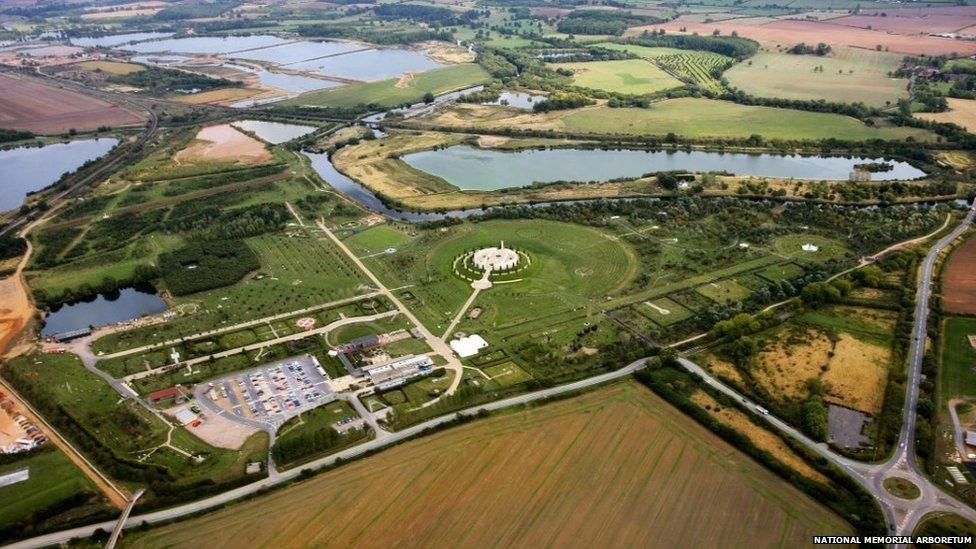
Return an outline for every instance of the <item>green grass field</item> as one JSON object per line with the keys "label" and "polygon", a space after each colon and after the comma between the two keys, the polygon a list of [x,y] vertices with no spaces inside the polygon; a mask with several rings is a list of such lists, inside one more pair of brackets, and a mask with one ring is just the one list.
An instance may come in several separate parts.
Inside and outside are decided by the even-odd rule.
{"label": "green grass field", "polygon": [[793,280],[804,274],[804,269],[798,265],[791,263],[786,264],[771,266],[756,273],[761,277],[772,282],[789,281]]}
{"label": "green grass field", "polygon": [[921,129],[894,127],[872,128],[853,118],[835,114],[809,112],[769,107],[741,105],[729,102],[699,98],[679,98],[655,103],[650,109],[593,107],[569,111],[559,116],[566,130],[577,132],[606,134],[611,133],[653,135],[664,135],[671,132],[688,137],[748,137],[753,134],[759,134],[768,139],[800,139],[815,140],[840,137],[852,140],[883,139],[902,139],[911,136],[917,139],[934,139],[933,134]]}
{"label": "green grass field", "polygon": [[91,494],[94,498],[97,491],[94,485],[74,463],[58,449],[51,447],[49,442],[48,448],[36,455],[0,466],[0,474],[5,474],[25,468],[29,469],[29,479],[25,481],[0,488],[0,498],[3,498],[4,505],[0,507],[0,528],[6,528],[26,518],[32,513],[46,508],[78,494]]}
{"label": "green grass field", "polygon": [[388,107],[421,101],[425,93],[431,92],[436,95],[486,82],[490,77],[479,65],[467,63],[436,69],[415,75],[408,81],[399,85],[400,79],[392,79],[375,82],[345,86],[323,91],[307,93],[293,99],[281,102],[280,105],[344,107],[372,103]]}
{"label": "green grass field", "polygon": [[526,322],[539,317],[542,310],[547,315],[561,314],[618,290],[635,274],[636,260],[625,246],[612,240],[602,231],[571,224],[538,220],[513,221],[492,221],[449,227],[446,232],[426,231],[401,246],[395,254],[384,254],[365,259],[366,265],[390,287],[408,286],[401,295],[404,302],[430,329],[439,334],[471,293],[470,283],[452,274],[451,268],[455,258],[467,251],[505,241],[506,245],[527,251],[533,262],[521,275],[522,281],[499,284],[480,295],[475,304],[483,310],[477,319],[463,319],[458,328],[466,331],[488,330],[515,323]]}
{"label": "green grass field", "polygon": [[941,368],[939,386],[940,407],[953,398],[959,396],[965,396],[976,397],[976,372],[973,367],[976,363],[976,351],[970,343],[967,336],[976,334],[976,319],[957,317],[950,317],[944,320],[941,354]]}
{"label": "green grass field", "polygon": [[712,74],[713,70],[728,66],[733,60],[728,56],[706,51],[686,50],[664,47],[651,47],[628,44],[617,44],[608,42],[595,44],[597,46],[620,51],[626,51],[652,61],[665,70],[688,79],[699,85],[707,88],[716,89],[718,84]]}
{"label": "green grass field", "polygon": [[661,298],[646,302],[640,308],[640,312],[658,324],[666,326],[671,325],[686,319],[694,315],[693,311],[668,298]]}
{"label": "green grass field", "polygon": [[534,378],[517,364],[511,361],[506,362],[484,368],[483,371],[496,383],[503,387],[507,387],[532,380]]}
{"label": "green grass field", "polygon": [[[850,248],[844,243],[834,239],[813,234],[796,234],[774,237],[769,245],[776,254],[800,261],[814,263],[823,263],[832,259],[839,259],[851,254]],[[817,247],[817,251],[804,251],[803,246],[807,244],[811,244]]]}
{"label": "green grass field", "polygon": [[747,288],[738,283],[733,279],[726,279],[702,285],[695,289],[700,294],[719,303],[729,303],[747,298],[752,292]]}
{"label": "green grass field", "polygon": [[556,67],[570,70],[574,72],[573,83],[579,86],[594,89],[634,95],[647,94],[681,86],[682,82],[676,79],[655,65],[643,60],[629,59],[622,60],[552,64]]}
{"label": "green grass field", "polygon": [[360,256],[383,252],[390,248],[396,248],[408,242],[410,238],[406,233],[400,230],[393,228],[388,225],[378,225],[359,232],[344,240],[345,244],[358,255]]}
{"label": "green grass field", "polygon": [[892,79],[887,74],[900,66],[902,56],[890,53],[843,47],[836,47],[829,56],[802,55],[774,52],[762,52],[726,71],[725,75],[730,84],[750,94],[762,97],[778,97],[790,99],[815,100],[821,99],[839,102],[861,102],[873,106],[885,106],[907,96],[907,79]]}

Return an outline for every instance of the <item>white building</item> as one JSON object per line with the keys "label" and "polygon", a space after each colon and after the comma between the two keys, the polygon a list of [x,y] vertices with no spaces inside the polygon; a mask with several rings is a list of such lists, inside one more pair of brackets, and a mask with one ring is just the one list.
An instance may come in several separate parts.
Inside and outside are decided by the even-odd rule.
{"label": "white building", "polygon": [[482,349],[487,347],[488,343],[479,334],[473,334],[466,337],[455,339],[449,342],[450,346],[459,357],[464,358],[476,355]]}

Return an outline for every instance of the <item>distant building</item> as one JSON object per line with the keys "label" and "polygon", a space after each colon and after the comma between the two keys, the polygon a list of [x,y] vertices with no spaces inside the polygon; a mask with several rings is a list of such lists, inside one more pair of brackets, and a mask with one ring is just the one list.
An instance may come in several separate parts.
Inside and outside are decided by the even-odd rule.
{"label": "distant building", "polygon": [[178,411],[175,415],[176,419],[180,424],[185,426],[198,420],[198,416],[191,409],[185,408]]}
{"label": "distant building", "polygon": [[245,474],[250,475],[257,474],[261,472],[262,466],[262,462],[247,462],[245,470]]}

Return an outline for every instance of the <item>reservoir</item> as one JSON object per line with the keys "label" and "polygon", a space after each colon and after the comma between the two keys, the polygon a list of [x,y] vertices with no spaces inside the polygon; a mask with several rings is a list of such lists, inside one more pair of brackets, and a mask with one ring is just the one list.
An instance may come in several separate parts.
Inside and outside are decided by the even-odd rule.
{"label": "reservoir", "polygon": [[52,309],[45,319],[45,325],[41,332],[43,338],[54,334],[88,328],[90,326],[100,326],[134,319],[166,310],[166,304],[151,286],[127,287],[119,291],[104,293],[91,298],[61,305]]}
{"label": "reservoir", "polygon": [[737,175],[816,180],[847,180],[855,165],[873,162],[886,162],[892,166],[892,170],[870,174],[872,181],[916,179],[925,176],[924,172],[905,162],[870,158],[732,153],[697,151],[663,151],[580,149],[547,149],[512,152],[480,149],[459,144],[445,149],[425,151],[404,155],[401,159],[412,167],[439,177],[463,190],[481,190],[486,191],[560,181],[586,182],[638,177],[645,174],[662,171],[725,172]]}
{"label": "reservoir", "polygon": [[112,47],[128,43],[166,38],[174,34],[171,32],[141,32],[139,33],[134,33],[110,35],[99,37],[75,37],[68,40],[71,44],[84,47]]}
{"label": "reservoir", "polygon": [[20,206],[28,194],[38,191],[54,183],[65,173],[74,171],[87,161],[101,157],[117,144],[119,140],[108,138],[101,138],[50,144],[43,147],[23,147],[0,151],[0,211],[10,210]]}
{"label": "reservoir", "polygon": [[280,144],[308,134],[314,132],[317,128],[313,126],[300,125],[256,120],[244,120],[232,123],[232,125],[249,132],[252,132],[261,139],[272,144]]}

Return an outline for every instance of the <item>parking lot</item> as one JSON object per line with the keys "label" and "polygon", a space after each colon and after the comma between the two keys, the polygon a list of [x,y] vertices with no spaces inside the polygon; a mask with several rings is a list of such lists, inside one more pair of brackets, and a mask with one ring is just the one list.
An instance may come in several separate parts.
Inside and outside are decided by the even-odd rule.
{"label": "parking lot", "polygon": [[313,408],[332,401],[336,398],[328,383],[330,379],[314,357],[301,355],[240,372],[211,382],[199,384],[195,390],[197,400],[213,412],[256,428],[265,429],[269,427],[276,429],[288,419]]}

